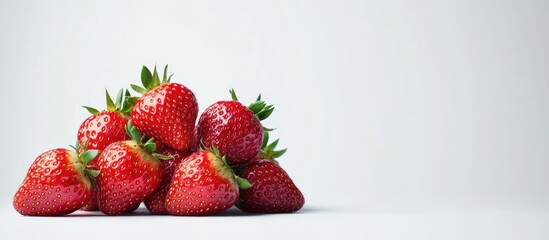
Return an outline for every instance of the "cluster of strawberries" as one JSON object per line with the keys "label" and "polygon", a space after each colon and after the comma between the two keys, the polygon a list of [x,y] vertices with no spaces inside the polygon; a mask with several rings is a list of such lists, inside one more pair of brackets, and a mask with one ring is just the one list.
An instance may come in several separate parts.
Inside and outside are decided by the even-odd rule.
{"label": "cluster of strawberries", "polygon": [[106,91],[107,109],[102,111],[89,107],[85,107],[92,115],[81,124],[77,137],[77,144],[70,150],[60,148],[47,151],[36,158],[13,199],[14,208],[22,215],[65,215],[80,209],[90,211],[99,210],[107,215],[118,215],[134,211],[143,202],[151,214],[194,215],[209,215],[218,213],[235,205],[244,212],[263,213],[295,212],[304,205],[303,195],[276,160],[287,150],[275,150],[278,140],[269,143],[269,129],[262,126],[261,121],[270,116],[274,109],[272,105],[267,105],[260,97],[247,107],[239,102],[234,91],[230,90],[232,100],[217,102],[207,108],[201,115],[197,126],[198,106],[194,93],[181,84],[170,82],[166,66],[161,80],[155,67],[153,73],[144,66],[141,73],[142,87],[132,84],[131,88],[143,96],[131,96],[128,90],[120,90],[114,102]]}

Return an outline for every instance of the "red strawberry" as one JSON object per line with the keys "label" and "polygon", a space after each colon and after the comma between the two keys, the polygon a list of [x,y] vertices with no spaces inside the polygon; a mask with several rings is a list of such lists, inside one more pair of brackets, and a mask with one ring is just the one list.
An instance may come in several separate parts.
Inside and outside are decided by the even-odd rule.
{"label": "red strawberry", "polygon": [[213,146],[213,152],[208,150],[202,150],[194,153],[185,159],[177,166],[166,198],[165,207],[170,214],[177,215],[209,215],[217,213],[227,209],[234,205],[237,199],[239,190],[239,185],[244,188],[250,187],[248,182],[244,179],[240,178],[235,175],[227,164],[225,158],[219,156],[219,151]]}
{"label": "red strawberry", "polygon": [[94,179],[99,172],[86,168],[86,164],[93,160],[99,151],[95,150],[83,150],[81,154],[65,149],[60,148],[47,151],[38,156],[29,169],[27,173],[26,177],[14,197],[13,204],[15,208],[21,215],[40,216],[64,215],[74,212],[86,204],[92,195],[91,190],[93,186]]}
{"label": "red strawberry", "polygon": [[78,131],[78,140],[81,146],[87,144],[89,149],[93,149],[102,150],[110,144],[114,142],[125,140],[130,140],[124,129],[125,126],[129,120],[129,114],[132,108],[131,104],[123,100],[129,97],[129,91],[124,94],[122,89],[118,94],[116,104],[112,100],[107,90],[106,93],[107,109],[101,112],[91,107],[84,106],[92,115],[85,120],[81,125]]}
{"label": "red strawberry", "polygon": [[253,186],[249,189],[241,191],[239,202],[236,206],[245,212],[262,213],[279,213],[294,212],[302,208],[304,204],[304,198],[302,194],[285,171],[272,161],[264,159],[258,159],[248,164],[240,172],[241,176],[248,179]]}
{"label": "red strawberry", "polygon": [[132,88],[136,91],[143,94],[136,102],[131,114],[133,123],[139,131],[148,136],[151,136],[175,149],[183,151],[188,149],[192,140],[193,132],[198,112],[198,106],[194,93],[181,84],[169,82],[171,78],[167,78],[167,65],[164,69],[164,74],[162,84],[155,67],[153,75],[144,65],[141,75],[142,81],[144,88],[131,84]]}
{"label": "red strawberry", "polygon": [[260,150],[264,130],[260,122],[268,117],[275,108],[271,105],[266,105],[264,101],[261,101],[261,94],[254,103],[247,107],[238,102],[236,95],[232,89],[230,91],[233,101],[220,101],[208,107],[200,117],[198,125],[198,140],[208,147],[215,145],[217,146],[222,155],[226,156],[227,160],[230,165],[244,164],[256,157]]}
{"label": "red strawberry", "polygon": [[[124,129],[125,126],[129,120],[129,113],[133,107],[132,104],[126,101],[130,95],[128,91],[119,90],[115,104],[106,90],[107,109],[101,112],[91,107],[84,106],[92,115],[85,120],[81,125],[79,129],[77,138],[80,145],[82,146],[87,145],[89,149],[93,149],[102,150],[112,143],[117,141],[128,140],[129,138]],[[98,210],[97,197],[96,189],[93,189],[94,193],[89,202],[81,209],[87,211],[94,211]],[[96,165],[95,160],[89,164]]]}
{"label": "red strawberry", "polygon": [[[241,191],[237,207],[246,212],[261,213],[285,213],[294,212],[302,208],[304,204],[304,198],[301,192],[296,186],[288,175],[276,162],[273,157],[278,157],[284,153],[286,149],[278,151],[273,150],[278,142],[278,140],[269,145],[264,144],[264,147],[259,159],[253,161],[242,168],[239,172],[241,176],[249,180],[253,187]],[[268,141],[268,134],[266,138]]]}
{"label": "red strawberry", "polygon": [[171,156],[174,158],[162,161],[163,169],[163,179],[160,185],[156,191],[144,200],[144,204],[151,213],[160,215],[163,214],[167,214],[167,211],[165,207],[165,201],[176,166],[181,163],[181,161],[191,154],[188,151],[184,152],[175,150],[167,146],[163,146],[162,148],[157,150],[158,153],[169,156]]}
{"label": "red strawberry", "polygon": [[130,121],[126,126],[126,130],[133,140],[120,141],[111,144],[101,152],[98,158],[99,166],[101,173],[97,179],[99,191],[99,207],[102,212],[108,215],[117,215],[131,211],[141,202],[156,190],[162,179],[162,165],[158,159],[163,157],[162,155],[155,153],[156,145],[151,137],[144,145],[141,141],[142,137]]}

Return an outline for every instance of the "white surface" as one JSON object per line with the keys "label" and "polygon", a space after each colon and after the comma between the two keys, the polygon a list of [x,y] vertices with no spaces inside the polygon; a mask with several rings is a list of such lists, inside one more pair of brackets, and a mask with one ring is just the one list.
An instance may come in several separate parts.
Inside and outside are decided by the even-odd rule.
{"label": "white surface", "polygon": [[546,225],[549,220],[549,212],[505,211],[424,212],[369,212],[345,209],[336,209],[328,207],[307,207],[297,214],[251,215],[244,214],[237,209],[231,209],[218,216],[196,217],[154,216],[146,215],[146,209],[141,208],[136,213],[126,216],[111,217],[101,216],[93,216],[85,212],[78,212],[68,217],[22,217],[11,211],[2,213],[0,231],[6,236],[17,236],[17,239],[91,239],[167,239],[175,238],[180,239],[366,239],[370,240],[387,239],[402,240],[402,239],[489,240],[537,239],[542,240],[549,238],[549,230]]}
{"label": "white surface", "polygon": [[[174,226],[169,234],[197,235],[199,227],[210,223],[224,229],[241,229],[240,221],[260,229],[280,227],[283,232],[295,231],[302,225],[310,230],[299,232],[329,236],[337,233],[358,237],[364,231],[378,237],[408,238],[416,236],[435,239],[474,236],[479,239],[525,235],[524,239],[539,239],[546,236],[542,226],[549,225],[544,212],[549,211],[549,15],[549,1],[269,1],[89,1],[8,1],[0,1],[0,67],[2,86],[0,90],[2,165],[0,169],[0,205],[3,210],[1,235],[16,233],[37,225],[44,228],[58,224],[74,226],[76,222],[111,228],[122,222],[142,233],[148,225],[161,226],[158,222]],[[277,108],[264,125],[277,128],[272,138],[281,138],[280,145],[289,149],[280,162],[304,193],[307,206],[320,209],[298,215],[185,219],[136,217],[132,218],[21,218],[11,208],[12,197],[34,158],[49,149],[74,143],[78,127],[87,115],[80,105],[104,106],[104,87],[112,91],[138,81],[142,64],[150,66],[156,62],[159,66],[169,63],[175,82],[183,83],[196,93],[201,111],[217,100],[230,98],[226,89],[234,86],[241,100],[249,103],[259,92]],[[342,209],[364,209],[361,214]]]}

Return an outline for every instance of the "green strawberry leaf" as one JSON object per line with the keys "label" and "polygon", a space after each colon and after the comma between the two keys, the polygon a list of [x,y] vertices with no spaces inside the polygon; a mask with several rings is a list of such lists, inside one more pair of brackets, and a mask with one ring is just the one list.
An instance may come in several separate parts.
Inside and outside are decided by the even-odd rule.
{"label": "green strawberry leaf", "polygon": [[[156,146],[157,146],[154,138],[150,138],[143,146],[146,151],[150,153],[152,153],[156,151]],[[143,136],[141,140],[142,141],[145,136]]]}
{"label": "green strawberry leaf", "polygon": [[116,101],[116,109],[122,109],[123,98],[124,90],[122,89],[120,89],[117,94]]}
{"label": "green strawberry leaf", "polygon": [[156,66],[156,64],[153,71],[152,81],[153,83],[152,88],[156,87],[160,85],[160,81]]}
{"label": "green strawberry leaf", "polygon": [[81,106],[84,108],[90,113],[93,115],[97,114],[100,112],[96,109],[91,107],[85,106]]}
{"label": "green strawberry leaf", "polygon": [[211,149],[206,148],[209,150],[215,155],[221,158],[220,152],[219,151],[215,145],[216,144],[212,144],[210,148]]}
{"label": "green strawberry leaf", "polygon": [[256,114],[260,113],[265,106],[267,104],[263,101],[257,101],[251,104],[250,104],[248,108],[255,114]]}
{"label": "green strawberry leaf", "polygon": [[272,158],[276,158],[274,159],[281,157],[287,150],[287,148],[284,149],[276,151],[273,151],[271,154]]}
{"label": "green strawberry leaf", "polygon": [[127,88],[126,90],[125,88],[125,93],[123,93],[122,98],[123,99],[121,103],[120,110],[124,115],[129,116],[130,116],[131,109],[132,110],[136,100],[132,102],[130,102],[131,97],[132,98],[130,93]]}
{"label": "green strawberry leaf", "polygon": [[261,112],[257,113],[257,117],[258,117],[260,121],[264,120],[270,116],[274,110],[274,109],[273,105],[268,105],[270,106],[266,106]]}
{"label": "green strawberry leaf", "polygon": [[141,144],[141,135],[138,131],[135,126],[132,125],[131,120],[126,124],[125,128],[126,132],[131,138],[131,139],[135,141],[139,144]]}
{"label": "green strawberry leaf", "polygon": [[262,126],[264,132],[270,132],[276,130],[276,128],[269,128]]}
{"label": "green strawberry leaf", "polygon": [[111,111],[115,111],[116,110],[116,106],[109,94],[107,90],[105,89],[106,94],[107,110]]}
{"label": "green strawberry leaf", "polygon": [[137,85],[131,84],[130,83],[131,88],[135,91],[143,95],[144,94],[148,91],[147,90]]}
{"label": "green strawberry leaf", "polygon": [[277,145],[279,141],[279,139],[276,140],[270,144],[265,147],[264,151],[271,151],[276,148]]}
{"label": "green strawberry leaf", "polygon": [[167,76],[168,78],[167,72],[168,66],[167,64],[164,68],[163,74],[163,78],[162,83],[167,83],[168,81]]}
{"label": "green strawberry leaf", "polygon": [[141,74],[141,79],[142,83],[146,90],[147,89],[152,89],[153,83],[152,78],[153,80],[153,77],[149,69],[145,66],[143,66]]}
{"label": "green strawberry leaf", "polygon": [[281,157],[287,150],[288,149],[275,150],[279,142],[279,139],[277,139],[273,142],[269,144],[268,143],[269,139],[269,135],[268,132],[264,132],[264,136],[261,150],[258,157],[274,161],[276,157],[277,158]]}
{"label": "green strawberry leaf", "polygon": [[162,160],[168,160],[173,158],[175,156],[169,155],[165,155],[157,153],[152,153],[151,155],[157,159]]}
{"label": "green strawberry leaf", "polygon": [[267,146],[269,138],[269,133],[266,131],[264,131],[263,135],[263,139],[261,149],[263,149]]}
{"label": "green strawberry leaf", "polygon": [[143,146],[145,150],[149,153],[153,153],[156,149],[156,145],[153,141],[153,143],[148,142],[143,145]]}
{"label": "green strawberry leaf", "polygon": [[93,178],[95,178],[100,174],[100,170],[85,169],[85,173]]}
{"label": "green strawberry leaf", "polygon": [[232,100],[237,101],[238,101],[238,99],[234,90],[234,89],[231,88],[229,91],[231,95]]}
{"label": "green strawberry leaf", "polygon": [[79,156],[84,164],[86,165],[90,162],[99,154],[99,150],[88,150],[84,152]]}
{"label": "green strawberry leaf", "polygon": [[236,175],[235,174],[235,178],[238,185],[240,189],[247,189],[252,187],[253,186],[247,179],[240,177]]}
{"label": "green strawberry leaf", "polygon": [[135,106],[135,104],[139,98],[140,97],[128,97],[126,101],[127,101],[127,105],[130,105],[131,108],[134,104]]}

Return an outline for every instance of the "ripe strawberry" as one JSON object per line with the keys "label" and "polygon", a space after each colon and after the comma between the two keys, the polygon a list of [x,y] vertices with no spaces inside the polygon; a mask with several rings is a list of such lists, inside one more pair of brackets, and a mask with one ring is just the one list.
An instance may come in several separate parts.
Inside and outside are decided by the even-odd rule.
{"label": "ripe strawberry", "polygon": [[177,215],[209,215],[217,213],[227,209],[234,205],[238,197],[239,187],[244,188],[251,187],[246,180],[236,176],[226,162],[225,157],[220,157],[219,151],[212,145],[212,151],[206,150],[202,150],[194,153],[185,159],[177,166],[166,198],[165,207],[170,214]]}
{"label": "ripe strawberry", "polygon": [[131,87],[136,91],[143,94],[136,102],[131,114],[133,123],[139,131],[148,136],[151,136],[177,150],[183,151],[189,149],[198,112],[198,105],[195,97],[192,91],[180,84],[176,83],[170,83],[171,77],[167,78],[167,65],[164,69],[163,81],[161,83],[155,66],[153,75],[144,65],[141,75],[141,78],[144,88],[132,84]]}
{"label": "ripe strawberry", "polygon": [[296,186],[288,175],[278,164],[273,157],[279,157],[287,150],[274,151],[278,140],[269,145],[265,145],[268,140],[268,135],[266,134],[262,152],[259,158],[244,166],[239,172],[241,176],[248,179],[253,185],[252,187],[241,191],[238,202],[236,206],[245,212],[260,213],[285,213],[294,212],[302,208],[304,204],[304,198],[301,192]]}
{"label": "ripe strawberry", "polygon": [[[79,129],[77,138],[80,145],[82,146],[87,145],[89,149],[103,150],[111,143],[119,141],[128,140],[129,138],[124,129],[125,126],[129,120],[129,114],[133,106],[130,102],[126,101],[130,96],[128,91],[119,90],[115,104],[106,90],[107,109],[101,112],[91,107],[84,106],[92,115],[85,120],[81,125]],[[93,193],[89,203],[88,203],[81,209],[87,211],[94,211],[98,210],[97,197],[96,189],[92,189]],[[89,164],[92,165],[96,165],[95,160]]]}
{"label": "ripe strawberry", "polygon": [[167,213],[165,206],[166,197],[173,177],[176,166],[181,163],[181,161],[191,154],[191,152],[187,151],[184,152],[175,150],[165,145],[156,151],[159,153],[167,156],[171,156],[174,158],[162,161],[163,169],[163,178],[161,183],[157,190],[144,200],[144,203],[148,210],[153,214],[162,215]]}
{"label": "ripe strawberry", "polygon": [[91,191],[96,177],[99,172],[86,167],[87,164],[94,159],[98,152],[97,150],[83,150],[81,154],[65,149],[60,148],[47,151],[38,156],[29,169],[23,182],[14,196],[13,206],[21,215],[40,216],[65,215],[74,212],[86,204],[92,195]]}
{"label": "ripe strawberry", "polygon": [[271,105],[266,105],[264,101],[261,101],[261,94],[257,100],[248,107],[241,104],[238,100],[232,88],[230,91],[233,101],[220,101],[215,103],[206,109],[199,119],[198,128],[198,141],[203,143],[207,148],[213,145],[217,146],[222,155],[226,156],[228,163],[232,165],[244,164],[256,157],[260,150],[264,130],[260,122],[268,117],[275,108]]}
{"label": "ripe strawberry", "polygon": [[129,93],[128,91],[124,94],[123,90],[119,90],[115,104],[106,90],[107,109],[100,112],[100,111],[90,107],[84,106],[92,115],[85,120],[81,125],[78,131],[78,140],[81,146],[87,144],[89,149],[93,149],[102,150],[112,143],[118,141],[129,140],[129,136],[125,132],[124,128],[129,120],[129,114],[133,106],[128,102],[123,100],[129,98]]}
{"label": "ripe strawberry", "polygon": [[101,152],[98,158],[98,165],[101,172],[97,179],[99,192],[99,207],[102,212],[108,215],[117,215],[131,211],[141,202],[156,190],[162,179],[162,165],[158,159],[166,157],[155,152],[156,145],[151,137],[144,145],[141,141],[142,137],[135,127],[131,125],[131,120],[126,126],[126,132],[131,136],[132,140],[120,141],[111,144]]}

